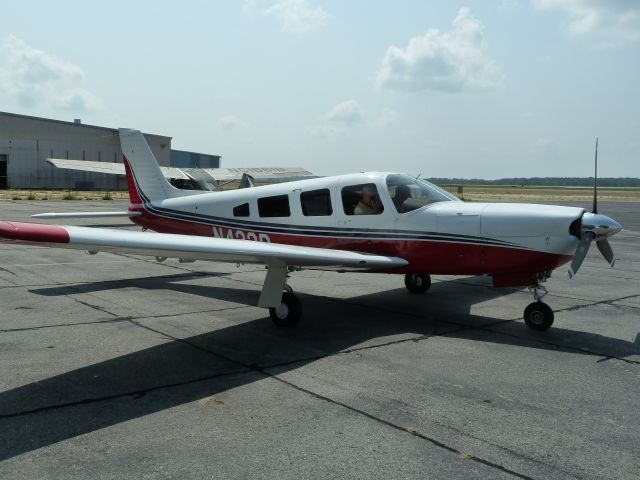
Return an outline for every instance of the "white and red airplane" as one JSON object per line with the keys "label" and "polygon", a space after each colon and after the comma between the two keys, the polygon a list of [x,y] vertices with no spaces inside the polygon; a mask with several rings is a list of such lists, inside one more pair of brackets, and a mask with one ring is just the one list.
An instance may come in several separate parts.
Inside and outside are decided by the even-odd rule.
{"label": "white and red airplane", "polygon": [[242,263],[265,264],[268,268],[257,306],[269,308],[271,319],[279,326],[293,326],[301,317],[301,304],[287,284],[288,274],[301,269],[319,269],[404,274],[406,288],[413,293],[423,293],[430,287],[430,274],[461,275],[491,275],[495,287],[524,286],[531,288],[535,301],[524,310],[524,321],[535,330],[547,330],[555,320],[552,309],[540,300],[547,292],[542,284],[556,268],[572,260],[569,276],[577,272],[593,240],[612,267],[614,255],[607,239],[622,229],[616,221],[597,212],[594,188],[594,207],[591,213],[581,208],[528,204],[486,203],[465,203],[434,185],[403,174],[375,172],[309,179],[229,191],[209,192],[176,189],[166,180],[142,134],[137,130],[121,129],[120,134],[131,203],[127,212],[97,212],[35,215],[47,217],[95,217],[126,216],[143,228],[143,232],[122,231],[111,229],[0,221],[0,240],[54,247],[155,256],[159,262],[170,257],[184,261],[209,260]]}

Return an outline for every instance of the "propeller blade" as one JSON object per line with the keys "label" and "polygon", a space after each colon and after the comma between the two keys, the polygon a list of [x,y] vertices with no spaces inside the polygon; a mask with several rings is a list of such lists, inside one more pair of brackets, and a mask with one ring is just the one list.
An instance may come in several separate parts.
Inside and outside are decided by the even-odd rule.
{"label": "propeller blade", "polygon": [[598,213],[597,208],[597,167],[598,145],[598,138],[596,138],[595,153],[595,157],[594,180],[594,185],[593,200],[592,213],[596,214]]}
{"label": "propeller blade", "polygon": [[585,232],[582,236],[579,243],[570,266],[568,273],[570,278],[573,278],[579,269],[589,249],[591,243],[596,236],[591,232]]}
{"label": "propeller blade", "polygon": [[615,261],[614,254],[612,248],[610,244],[606,238],[596,240],[596,244],[598,249],[602,255],[613,268]]}

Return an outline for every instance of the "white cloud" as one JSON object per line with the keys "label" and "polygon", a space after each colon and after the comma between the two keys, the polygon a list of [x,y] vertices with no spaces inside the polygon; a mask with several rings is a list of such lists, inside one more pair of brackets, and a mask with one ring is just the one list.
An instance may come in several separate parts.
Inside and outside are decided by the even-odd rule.
{"label": "white cloud", "polygon": [[348,134],[353,128],[365,123],[365,117],[362,110],[356,100],[350,99],[336,105],[324,115],[319,123],[307,128],[307,132],[313,136],[326,137],[339,136]]}
{"label": "white cloud", "polygon": [[351,99],[335,105],[324,117],[325,121],[330,123],[348,125],[355,125],[363,123],[364,117],[362,110],[356,101]]}
{"label": "white cloud", "polygon": [[30,46],[22,40],[12,35],[8,35],[0,47],[0,93],[16,99],[21,106],[29,107],[34,106],[59,108],[79,112],[100,109],[101,101],[92,93],[78,86],[84,80],[84,71],[78,66]]}
{"label": "white cloud", "polygon": [[313,7],[305,0],[279,0],[271,6],[263,11],[264,15],[276,17],[282,23],[281,30],[288,33],[300,34],[319,29],[325,25],[330,15],[320,7]]}
{"label": "white cloud", "polygon": [[250,124],[242,119],[234,115],[228,115],[222,117],[218,119],[217,123],[218,127],[224,130],[229,131],[238,130],[242,130],[250,128]]}
{"label": "white cloud", "polygon": [[622,0],[616,0],[604,2],[595,0],[532,0],[534,7],[541,10],[549,10],[553,9],[565,12],[570,18],[567,28],[568,33],[573,36],[591,36],[600,44],[606,46],[616,46],[631,42],[640,41],[640,4],[634,1]]}
{"label": "white cloud", "polygon": [[393,45],[388,48],[377,76],[376,83],[377,88],[414,92],[429,90],[455,92],[467,89],[488,89],[496,87],[502,80],[503,76],[497,64],[487,53],[488,48],[483,35],[484,26],[471,12],[468,8],[461,8],[452,23],[452,29],[446,33],[436,29],[430,29],[422,36],[412,38],[404,49]]}

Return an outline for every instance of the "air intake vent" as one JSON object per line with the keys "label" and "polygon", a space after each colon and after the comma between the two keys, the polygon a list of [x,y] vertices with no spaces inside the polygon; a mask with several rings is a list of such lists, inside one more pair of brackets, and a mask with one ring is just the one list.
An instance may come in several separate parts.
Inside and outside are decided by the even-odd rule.
{"label": "air intake vent", "polygon": [[572,235],[576,236],[577,238],[581,238],[582,234],[582,217],[578,218],[572,222],[569,228],[569,233]]}

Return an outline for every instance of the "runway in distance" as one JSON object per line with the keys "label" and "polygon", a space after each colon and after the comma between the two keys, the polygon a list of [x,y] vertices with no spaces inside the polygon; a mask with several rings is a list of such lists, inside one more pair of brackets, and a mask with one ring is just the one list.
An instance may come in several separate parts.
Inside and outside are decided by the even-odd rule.
{"label": "runway in distance", "polygon": [[524,311],[525,324],[536,330],[547,330],[555,320],[552,309],[540,300],[547,293],[543,285],[554,269],[571,261],[569,276],[576,274],[593,240],[607,261],[613,266],[615,257],[607,239],[622,229],[616,221],[598,212],[595,187],[593,211],[573,207],[506,203],[467,203],[430,183],[396,172],[371,172],[309,179],[227,191],[207,192],[177,189],[167,181],[142,134],[137,130],[119,129],[130,198],[128,212],[44,214],[49,217],[108,216],[126,216],[143,228],[142,232],[97,228],[0,221],[0,240],[54,247],[155,256],[159,262],[173,257],[185,261],[206,260],[267,265],[268,269],[257,306],[268,308],[273,322],[281,326],[293,326],[302,316],[301,303],[287,284],[288,275],[302,269],[311,269],[402,274],[409,293],[420,294],[429,290],[432,274],[459,275],[491,275],[494,287],[520,286],[529,288],[535,300]]}

